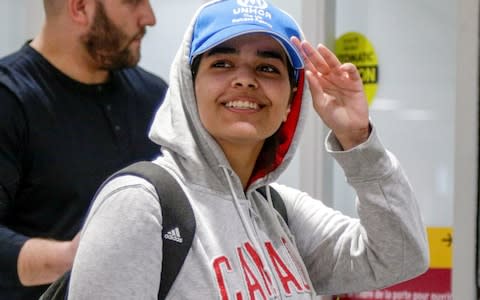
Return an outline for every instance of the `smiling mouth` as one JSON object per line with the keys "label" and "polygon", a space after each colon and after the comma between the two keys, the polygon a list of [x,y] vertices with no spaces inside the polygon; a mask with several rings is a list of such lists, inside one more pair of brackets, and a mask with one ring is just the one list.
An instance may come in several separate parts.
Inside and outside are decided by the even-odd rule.
{"label": "smiling mouth", "polygon": [[257,103],[248,101],[232,101],[225,103],[225,107],[230,108],[244,110],[258,110],[262,108],[262,106]]}

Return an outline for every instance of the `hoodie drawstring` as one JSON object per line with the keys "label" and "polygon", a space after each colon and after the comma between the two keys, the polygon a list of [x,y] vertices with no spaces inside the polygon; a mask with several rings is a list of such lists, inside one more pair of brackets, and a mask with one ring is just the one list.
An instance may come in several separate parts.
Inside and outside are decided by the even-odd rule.
{"label": "hoodie drawstring", "polygon": [[[222,165],[221,167],[227,179],[229,186],[233,199],[234,205],[241,220],[243,226],[247,234],[248,239],[253,243],[253,248],[257,249],[257,253],[262,257],[261,259],[268,265],[270,270],[273,270],[272,266],[269,261],[266,257],[263,247],[259,244],[259,239],[253,231],[251,223],[247,217],[242,209],[241,210],[240,202],[235,192],[231,178],[230,173],[228,168]],[[279,292],[279,284],[276,277],[272,276],[273,281],[272,284],[275,284],[275,288],[278,292],[271,296],[276,299],[281,298],[281,294]]]}
{"label": "hoodie drawstring", "polygon": [[[249,218],[245,214],[241,207],[240,202],[235,192],[229,168],[225,166],[221,166],[228,183],[233,199],[234,205],[239,216],[248,238],[253,244],[254,247],[261,256],[263,261],[269,266],[270,270],[274,270],[270,262],[266,257],[263,247],[259,244],[259,239],[254,232]],[[289,238],[284,244],[290,254],[294,260],[294,263],[298,270],[302,273],[304,278],[309,286],[313,297],[316,293],[312,288],[312,283],[309,278],[308,273],[297,250],[293,246],[292,242]],[[271,195],[270,187],[267,184],[266,189],[266,196],[270,212],[272,215],[272,220],[277,220],[273,224],[281,243],[281,240],[284,233],[289,235],[281,225],[279,218],[282,218],[278,212],[274,207]],[[273,276],[275,287],[278,291],[279,287],[279,282],[277,282],[277,278]],[[278,297],[282,298],[281,293],[276,296],[274,294],[273,297]]]}
{"label": "hoodie drawstring", "polygon": [[223,171],[227,179],[228,183],[233,199],[234,205],[241,220],[243,226],[246,232],[249,239],[250,240],[254,243],[254,247],[257,249],[261,249],[258,244],[258,239],[254,233],[251,225],[250,224],[249,219],[245,214],[243,210],[241,209],[240,202],[235,192],[231,178],[229,169],[225,166],[220,166]]}
{"label": "hoodie drawstring", "polygon": [[300,272],[305,280],[310,289],[312,296],[315,296],[316,294],[306,268],[300,255],[297,250],[294,246],[294,242],[293,237],[290,232],[286,230],[281,226],[281,222],[283,222],[283,218],[278,211],[274,208],[273,203],[271,196],[270,185],[266,185],[266,196],[269,208],[269,210],[273,215],[273,219],[277,218],[277,222],[274,222],[274,228],[280,240],[282,240],[285,233],[288,237],[284,244],[293,260],[298,272]]}

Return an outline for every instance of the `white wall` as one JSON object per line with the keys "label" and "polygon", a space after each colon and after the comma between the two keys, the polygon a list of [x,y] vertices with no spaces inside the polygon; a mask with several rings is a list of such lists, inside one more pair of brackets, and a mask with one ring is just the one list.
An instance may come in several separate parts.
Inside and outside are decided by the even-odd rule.
{"label": "white wall", "polygon": [[453,276],[453,299],[479,299],[476,293],[478,284],[475,280],[476,267],[475,260],[480,251],[477,246],[478,238],[476,230],[478,209],[478,189],[479,121],[479,62],[478,58],[479,52],[479,4],[478,0],[463,0],[456,2],[457,14],[457,35],[455,41],[457,47],[456,88],[455,127],[455,180],[454,193],[455,197],[454,212]]}
{"label": "white wall", "polygon": [[203,2],[202,0],[182,0],[180,1],[150,1],[155,12],[157,19],[157,24],[153,27],[149,28],[142,44],[142,57],[140,65],[169,81],[169,68],[183,37],[184,32],[189,24],[192,16],[197,9]]}
{"label": "white wall", "polygon": [[[428,226],[452,226],[454,232],[452,281],[453,299],[477,299],[476,290],[476,234],[478,202],[478,181],[479,77],[478,72],[479,4],[477,0],[458,1],[442,0],[407,0],[403,1],[389,0],[337,0],[337,34],[352,30],[363,32],[376,48],[379,59],[380,79],[377,97],[371,108],[373,120],[380,130],[382,140],[400,159],[409,176],[418,196],[423,216]],[[335,183],[335,207],[353,213],[353,202],[340,172],[336,168]]]}
{"label": "white wall", "polygon": [[5,0],[0,2],[0,36],[2,41],[0,44],[0,57],[19,49],[28,39],[32,39],[39,31],[43,18],[43,10],[42,1],[38,0]]}
{"label": "white wall", "polygon": [[[379,131],[382,141],[400,160],[409,177],[418,197],[425,221],[430,226],[453,226],[454,140],[456,73],[456,3],[449,0],[385,0],[381,1],[369,0],[337,0],[337,36],[349,31],[361,32],[370,40],[377,52],[379,67],[379,78],[377,95],[371,107],[371,116]],[[354,215],[353,196],[345,186],[342,173],[336,168],[335,185],[335,206]]]}

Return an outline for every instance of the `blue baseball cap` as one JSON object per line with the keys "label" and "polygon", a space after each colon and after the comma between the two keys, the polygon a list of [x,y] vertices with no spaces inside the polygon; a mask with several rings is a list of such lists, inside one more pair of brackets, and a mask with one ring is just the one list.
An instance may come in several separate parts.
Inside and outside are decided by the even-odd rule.
{"label": "blue baseball cap", "polygon": [[264,0],[217,0],[205,5],[202,10],[198,13],[194,27],[190,53],[190,63],[199,55],[230,39],[242,35],[252,33],[264,33],[269,34],[275,38],[283,47],[294,69],[301,69],[305,66],[301,55],[294,45],[290,41],[290,37],[295,36],[301,39],[301,31],[295,20],[287,13],[275,6]]}

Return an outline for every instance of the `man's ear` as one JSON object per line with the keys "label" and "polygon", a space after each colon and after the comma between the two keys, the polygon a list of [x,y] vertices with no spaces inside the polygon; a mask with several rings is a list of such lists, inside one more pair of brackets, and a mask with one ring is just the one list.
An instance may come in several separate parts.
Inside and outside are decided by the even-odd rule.
{"label": "man's ear", "polygon": [[92,16],[95,12],[95,1],[85,0],[68,0],[68,12],[73,22],[87,27],[89,23]]}

